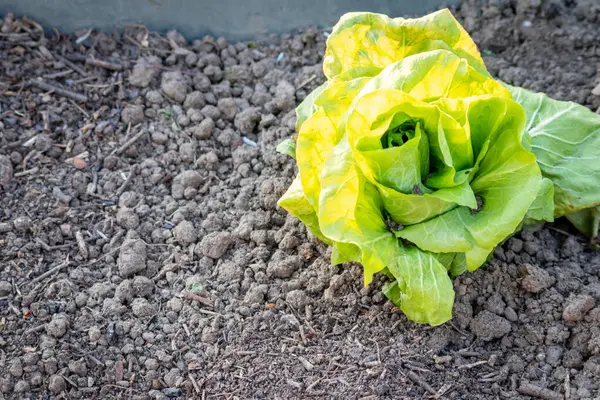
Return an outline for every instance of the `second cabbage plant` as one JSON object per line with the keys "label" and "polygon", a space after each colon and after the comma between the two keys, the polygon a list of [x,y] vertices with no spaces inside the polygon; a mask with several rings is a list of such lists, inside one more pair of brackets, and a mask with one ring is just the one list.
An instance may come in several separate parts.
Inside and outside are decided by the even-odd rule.
{"label": "second cabbage plant", "polygon": [[566,214],[581,231],[591,236],[597,235],[600,198],[600,116],[574,103],[561,102],[498,82],[490,76],[472,39],[447,9],[416,19],[391,18],[373,13],[350,13],[342,17],[329,37],[323,65],[327,81],[315,90],[297,107],[297,139],[283,142],[278,149],[296,158],[299,174],[278,204],[300,219],[312,233],[333,248],[332,263],[359,262],[364,266],[364,284],[368,284],[379,271],[391,278],[383,292],[414,322],[438,325],[451,319],[454,295],[451,277],[483,266],[498,245],[526,223],[545,222]]}

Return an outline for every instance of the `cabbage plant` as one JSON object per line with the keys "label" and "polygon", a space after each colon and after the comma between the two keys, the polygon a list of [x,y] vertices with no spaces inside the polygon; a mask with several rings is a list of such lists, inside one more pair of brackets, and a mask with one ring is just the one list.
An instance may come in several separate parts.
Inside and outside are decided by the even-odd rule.
{"label": "cabbage plant", "polygon": [[307,96],[297,109],[297,136],[280,144],[278,150],[296,158],[299,173],[278,204],[303,222],[313,234],[332,247],[332,264],[355,261],[363,265],[365,286],[380,272],[391,278],[383,292],[414,322],[438,325],[451,319],[454,294],[451,277],[480,268],[491,256],[496,246],[526,224],[571,214],[576,225],[590,235],[597,234],[597,208],[600,203],[600,117],[584,107],[505,85],[490,76],[472,39],[447,9],[416,19],[391,18],[374,13],[350,13],[343,16],[329,36],[323,66],[327,81]]}

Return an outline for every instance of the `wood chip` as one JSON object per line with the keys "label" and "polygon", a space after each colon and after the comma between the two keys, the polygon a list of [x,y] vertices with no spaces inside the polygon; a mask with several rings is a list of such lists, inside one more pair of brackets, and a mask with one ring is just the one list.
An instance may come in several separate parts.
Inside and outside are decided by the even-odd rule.
{"label": "wood chip", "polygon": [[200,387],[196,381],[192,374],[188,374],[188,377],[193,386],[196,393],[199,394],[201,393],[201,391]]}
{"label": "wood chip", "polygon": [[79,251],[80,255],[85,259],[87,259],[89,255],[88,249],[82,233],[81,231],[75,231],[75,236]]}

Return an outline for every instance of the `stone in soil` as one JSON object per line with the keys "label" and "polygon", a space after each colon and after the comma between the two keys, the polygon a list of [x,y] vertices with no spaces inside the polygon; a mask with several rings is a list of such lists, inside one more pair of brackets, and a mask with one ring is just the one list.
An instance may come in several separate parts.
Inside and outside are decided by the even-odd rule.
{"label": "stone in soil", "polygon": [[189,109],[189,108],[201,110],[206,104],[206,102],[203,94],[199,91],[194,91],[189,93],[188,93],[184,102],[184,108]]}
{"label": "stone in soil", "polygon": [[13,225],[15,230],[19,233],[25,233],[29,231],[31,229],[32,225],[32,220],[29,216],[25,216],[23,215],[21,216],[17,216],[13,221]]}
{"label": "stone in soil", "polygon": [[51,375],[48,381],[48,388],[52,393],[57,394],[58,394],[66,390],[66,382],[62,376],[58,375]]}
{"label": "stone in soil", "polygon": [[214,121],[210,118],[204,118],[198,125],[193,128],[193,134],[196,139],[209,139],[212,135],[215,125]]}
{"label": "stone in soil", "polygon": [[578,295],[570,297],[567,301],[562,314],[563,319],[567,321],[574,322],[580,321],[585,315],[589,311],[595,306],[595,301],[593,297],[589,295]]}
{"label": "stone in soil", "polygon": [[287,278],[291,276],[302,264],[300,257],[296,256],[289,256],[281,260],[271,261],[267,268],[267,275],[271,277],[278,278]]}
{"label": "stone in soil", "polygon": [[132,301],[131,307],[132,313],[136,316],[143,319],[147,319],[153,316],[156,312],[155,308],[147,299],[143,298],[137,298]]}
{"label": "stone in soil", "polygon": [[253,107],[251,107],[244,110],[235,116],[235,127],[240,130],[240,132],[247,135],[252,133],[259,122],[260,122],[261,118],[260,109]]}

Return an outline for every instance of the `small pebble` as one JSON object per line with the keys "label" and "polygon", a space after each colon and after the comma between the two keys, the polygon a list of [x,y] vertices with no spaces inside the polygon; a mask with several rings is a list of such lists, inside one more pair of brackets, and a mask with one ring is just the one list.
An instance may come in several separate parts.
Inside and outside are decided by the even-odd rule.
{"label": "small pebble", "polygon": [[58,394],[66,390],[66,383],[63,377],[59,375],[52,375],[49,379],[48,384],[48,388],[52,393],[57,394]]}
{"label": "small pebble", "polygon": [[504,315],[507,320],[511,322],[517,322],[518,320],[518,316],[514,309],[511,307],[506,307],[504,310]]}
{"label": "small pebble", "polygon": [[581,320],[587,312],[591,310],[595,305],[595,301],[593,297],[589,295],[578,295],[569,298],[566,303],[562,316],[564,320],[572,322],[576,322]]}

